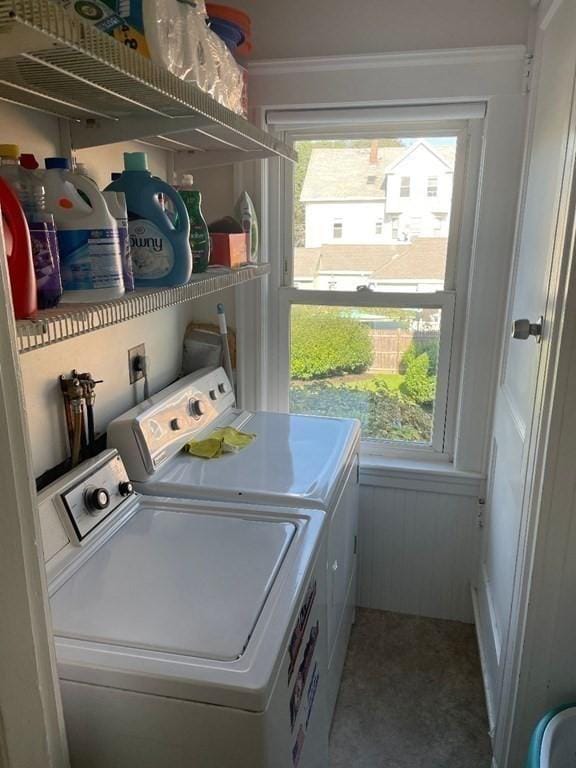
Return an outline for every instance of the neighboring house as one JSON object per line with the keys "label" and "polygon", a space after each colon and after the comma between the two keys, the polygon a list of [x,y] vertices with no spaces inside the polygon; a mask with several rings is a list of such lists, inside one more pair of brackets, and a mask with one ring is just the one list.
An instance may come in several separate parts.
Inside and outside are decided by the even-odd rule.
{"label": "neighboring house", "polygon": [[312,150],[300,198],[305,206],[305,247],[312,248],[331,243],[354,244],[362,243],[375,244],[406,242],[416,237],[448,237],[455,151],[453,146],[433,146],[423,139],[409,146],[378,146],[377,140],[368,148],[316,148]]}
{"label": "neighboring house", "polygon": [[447,238],[418,238],[409,243],[399,243],[395,245],[358,245],[330,244],[315,248],[296,248],[294,254],[294,286],[306,289],[352,291],[367,288],[377,291],[398,292],[408,291],[429,292],[443,289],[446,260]]}

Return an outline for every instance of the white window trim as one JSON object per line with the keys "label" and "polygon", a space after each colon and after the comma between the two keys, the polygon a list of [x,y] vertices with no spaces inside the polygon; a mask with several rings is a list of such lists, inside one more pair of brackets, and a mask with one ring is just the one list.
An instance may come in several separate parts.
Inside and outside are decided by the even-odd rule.
{"label": "white window trim", "polygon": [[[482,136],[481,111],[477,119],[416,122],[410,128],[396,123],[353,128],[348,125],[331,125],[322,130],[318,125],[296,129],[292,123],[289,132],[277,124],[275,133],[287,143],[305,139],[346,137],[352,138],[409,136],[458,136],[458,146],[453,185],[453,201],[448,243],[445,291],[430,295],[439,307],[444,309],[438,297],[446,298],[446,309],[441,330],[441,357],[448,356],[442,363],[444,371],[437,384],[437,394],[444,387],[444,392],[436,397],[432,445],[422,446],[398,441],[364,440],[362,444],[363,453],[390,456],[402,455],[408,459],[437,457],[447,461],[453,461],[461,373],[462,343],[465,334],[466,308],[470,262],[470,246],[473,236]],[[311,299],[312,291],[291,288],[293,255],[292,238],[293,204],[293,166],[285,162],[272,165],[271,187],[276,187],[278,204],[271,211],[273,221],[279,232],[278,245],[283,256],[277,291],[272,288],[270,298],[276,320],[276,351],[269,359],[277,368],[270,377],[271,389],[267,401],[277,410],[288,411],[289,382],[289,315],[291,303],[314,303]],[[380,305],[395,306],[401,294],[378,293],[367,293],[366,305],[374,305],[376,299]],[[330,300],[323,303],[343,304],[338,299],[345,294],[330,293]],[[410,301],[403,306],[414,305],[414,295],[410,294]],[[448,305],[447,295],[453,295],[452,306]],[[444,415],[444,430],[438,425]],[[354,293],[355,303],[359,303],[358,293]],[[418,294],[418,305],[425,294]],[[462,209],[464,200],[468,210]]]}

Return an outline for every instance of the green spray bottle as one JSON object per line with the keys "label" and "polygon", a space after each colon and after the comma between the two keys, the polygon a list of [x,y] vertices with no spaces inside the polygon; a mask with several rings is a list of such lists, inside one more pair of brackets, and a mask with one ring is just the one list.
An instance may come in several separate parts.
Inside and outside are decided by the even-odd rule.
{"label": "green spray bottle", "polygon": [[192,177],[186,174],[183,178],[183,186],[178,186],[178,191],[187,209],[190,221],[190,230],[189,241],[192,253],[193,261],[193,273],[201,273],[206,271],[208,267],[210,259],[210,238],[208,228],[201,209],[201,193],[192,188]]}

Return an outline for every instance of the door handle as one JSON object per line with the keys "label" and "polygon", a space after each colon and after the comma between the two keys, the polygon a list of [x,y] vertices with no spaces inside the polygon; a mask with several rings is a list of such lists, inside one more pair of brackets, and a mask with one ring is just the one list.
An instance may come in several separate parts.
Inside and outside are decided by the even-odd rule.
{"label": "door handle", "polygon": [[539,316],[537,323],[532,323],[527,319],[518,319],[513,322],[512,334],[512,338],[520,340],[526,340],[531,336],[536,338],[537,343],[540,343],[542,334],[544,316]]}

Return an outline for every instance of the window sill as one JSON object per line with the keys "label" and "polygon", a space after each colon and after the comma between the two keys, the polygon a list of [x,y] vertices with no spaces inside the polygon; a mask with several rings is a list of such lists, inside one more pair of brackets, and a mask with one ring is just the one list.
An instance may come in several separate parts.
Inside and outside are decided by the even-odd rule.
{"label": "window sill", "polygon": [[447,460],[424,458],[403,458],[361,453],[360,458],[360,483],[364,486],[374,486],[435,493],[480,497],[485,497],[485,477],[482,473],[469,472],[456,469],[453,463]]}

